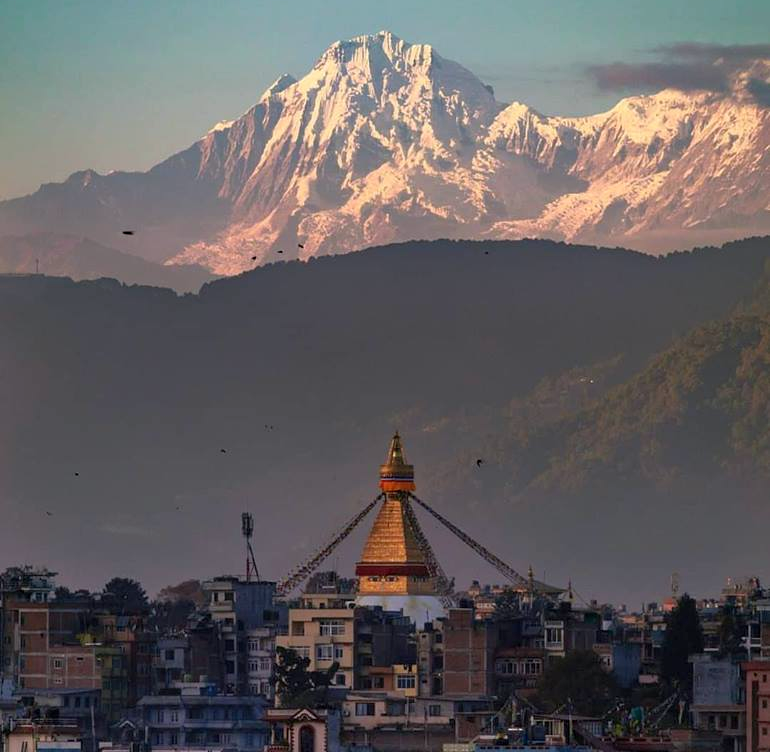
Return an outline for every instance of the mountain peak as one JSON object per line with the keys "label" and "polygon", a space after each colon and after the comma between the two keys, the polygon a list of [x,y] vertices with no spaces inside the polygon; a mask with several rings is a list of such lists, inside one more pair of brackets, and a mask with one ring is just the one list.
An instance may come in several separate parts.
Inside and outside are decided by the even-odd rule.
{"label": "mountain peak", "polygon": [[267,99],[283,91],[290,86],[298,82],[291,74],[284,73],[277,78],[265,91],[260,99],[260,101]]}

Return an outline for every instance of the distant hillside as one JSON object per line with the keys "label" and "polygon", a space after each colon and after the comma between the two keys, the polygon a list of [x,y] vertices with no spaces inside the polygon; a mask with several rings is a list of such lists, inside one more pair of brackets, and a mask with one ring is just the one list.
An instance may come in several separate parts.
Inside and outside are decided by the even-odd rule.
{"label": "distant hillside", "polygon": [[[402,431],[409,460],[416,464],[418,493],[522,570],[531,562],[550,580],[592,584],[607,598],[623,592],[652,598],[686,553],[699,573],[691,590],[757,560],[750,547],[769,521],[754,492],[764,494],[762,441],[753,422],[761,413],[746,412],[748,383],[761,383],[763,320],[752,317],[689,331],[731,316],[738,305],[751,306],[770,254],[770,240],[759,238],[659,259],[627,251],[565,245],[546,241],[408,243],[302,263],[279,263],[204,285],[199,295],[178,296],[165,289],[46,277],[0,278],[0,551],[10,562],[28,559],[28,539],[17,531],[34,529],[46,561],[75,584],[101,584],[112,573],[139,577],[151,592],[168,583],[241,568],[239,513],[252,511],[257,521],[256,557],[264,576],[279,576],[377,493],[377,470],[393,428]],[[426,523],[445,566],[459,581],[496,576]],[[621,546],[624,568],[646,574],[620,590],[612,563]],[[336,561],[343,571],[353,566],[361,541],[353,535]],[[754,354],[758,379],[740,379],[740,358]],[[718,552],[687,549],[726,536]],[[741,524],[720,506],[727,494]],[[647,474],[638,470],[650,458],[658,464]],[[684,532],[697,523],[698,537]]]}
{"label": "distant hillside", "polygon": [[[567,373],[556,379],[545,379],[529,397],[515,402],[515,409],[505,416],[507,425],[500,435],[489,440],[482,454],[492,473],[500,478],[508,492],[520,493],[530,486],[580,490],[600,483],[621,481],[638,485],[665,485],[685,475],[709,477],[725,473],[754,478],[770,478],[770,369],[770,319],[744,316],[699,327],[656,356],[645,369],[619,385],[612,386],[612,377],[618,370],[619,360]],[[466,478],[472,476],[470,463],[464,462]]]}
{"label": "distant hillside", "polygon": [[51,276],[65,276],[77,280],[105,277],[117,279],[127,284],[138,284],[172,288],[179,292],[197,292],[204,283],[213,279],[210,273],[198,266],[164,266],[94,242],[86,238],[48,233],[37,233],[23,236],[10,236],[0,237],[0,273],[35,273],[38,268],[40,273]]}

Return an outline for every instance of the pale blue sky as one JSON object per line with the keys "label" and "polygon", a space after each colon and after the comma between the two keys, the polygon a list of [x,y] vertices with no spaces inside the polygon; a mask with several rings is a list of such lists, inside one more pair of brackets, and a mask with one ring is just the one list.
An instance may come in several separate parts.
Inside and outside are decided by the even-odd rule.
{"label": "pale blue sky", "polygon": [[618,61],[641,62],[651,60],[650,48],[682,41],[736,44],[768,42],[770,3],[760,0],[643,0],[571,0],[544,2],[497,0],[455,2],[451,0],[324,1],[196,0],[0,0],[0,199],[34,191],[42,181],[61,180],[77,169],[144,169],[195,141],[219,120],[235,118],[253,104],[265,88],[283,71],[301,77],[332,41],[387,28],[408,41],[432,43],[441,54],[463,64],[493,86],[500,101],[520,100],[550,114],[583,114],[608,108],[621,96],[616,92],[599,91],[586,74],[586,66]]}

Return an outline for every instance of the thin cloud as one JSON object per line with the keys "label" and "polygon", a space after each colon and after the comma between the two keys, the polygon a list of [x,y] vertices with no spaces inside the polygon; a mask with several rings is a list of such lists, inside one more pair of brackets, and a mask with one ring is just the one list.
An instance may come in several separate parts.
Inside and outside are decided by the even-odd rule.
{"label": "thin cloud", "polygon": [[700,63],[651,63],[633,64],[618,62],[609,64],[589,66],[588,71],[598,88],[602,90],[621,90],[675,88],[686,91],[695,90],[703,90],[720,92],[727,90],[727,79],[724,71],[714,66]]}
{"label": "thin cloud", "polygon": [[670,57],[711,62],[718,60],[731,61],[744,61],[762,58],[770,58],[770,44],[725,45],[693,42],[681,42],[657,47],[652,51]]}

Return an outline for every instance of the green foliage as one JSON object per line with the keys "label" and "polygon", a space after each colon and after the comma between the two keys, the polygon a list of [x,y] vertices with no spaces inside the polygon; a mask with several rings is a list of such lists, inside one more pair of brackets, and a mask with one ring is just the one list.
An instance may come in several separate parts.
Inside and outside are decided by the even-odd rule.
{"label": "green foliage", "polygon": [[668,687],[689,696],[692,691],[692,666],[689,662],[689,656],[703,651],[704,641],[695,600],[685,593],[666,619],[666,628],[661,655],[661,674]]}
{"label": "green foliage", "polygon": [[488,451],[505,473],[507,483],[522,489],[528,487],[575,489],[611,478],[665,485],[688,473],[706,477],[722,471],[744,470],[764,476],[770,473],[770,331],[770,319],[743,316],[699,327],[655,357],[647,367],[618,386],[606,386],[619,365],[613,361],[604,365],[605,381],[599,383],[592,399],[579,400],[573,390],[583,377],[573,371],[539,385],[526,400],[516,401],[510,432]]}
{"label": "green foliage", "polygon": [[494,618],[497,620],[502,620],[514,618],[520,613],[519,602],[519,597],[512,589],[506,588],[495,600]]}
{"label": "green foliage", "polygon": [[179,599],[174,601],[156,601],[152,603],[150,623],[151,627],[157,629],[162,632],[173,631],[180,631],[184,629],[187,623],[188,617],[192,614],[196,607],[196,605],[193,601],[184,599]]}
{"label": "green foliage", "polygon": [[618,691],[613,677],[603,669],[598,655],[592,651],[577,651],[571,651],[563,658],[555,658],[550,660],[538,686],[537,704],[549,713],[564,705],[570,705],[575,713],[588,715],[600,715],[605,712],[617,696]]}
{"label": "green foliage", "polygon": [[330,686],[339,667],[338,662],[334,662],[326,671],[309,671],[310,659],[301,657],[295,650],[278,646],[276,650],[276,660],[273,671],[272,681],[281,706],[288,707],[315,707],[325,699],[326,689]]}
{"label": "green foliage", "polygon": [[109,599],[110,603],[121,613],[142,611],[148,609],[149,605],[146,593],[140,583],[135,580],[128,578],[115,577],[104,586],[103,594]]}
{"label": "green foliage", "polygon": [[719,639],[720,653],[724,655],[735,655],[742,651],[741,643],[742,637],[745,633],[745,624],[743,618],[736,614],[734,609],[730,606],[726,606],[721,609],[719,632]]}

